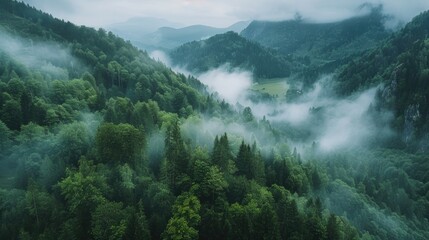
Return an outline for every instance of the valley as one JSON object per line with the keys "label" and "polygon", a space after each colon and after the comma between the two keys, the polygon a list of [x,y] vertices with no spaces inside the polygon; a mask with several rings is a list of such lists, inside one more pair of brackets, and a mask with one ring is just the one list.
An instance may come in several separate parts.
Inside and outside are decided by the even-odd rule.
{"label": "valley", "polygon": [[[98,6],[101,12],[93,11],[94,2],[75,1],[43,2],[0,0],[0,235],[2,239],[247,239],[318,239],[322,240],[387,239],[429,239],[429,19],[429,4],[413,2],[377,5],[334,2],[333,6],[312,2],[317,10],[293,0],[294,7],[280,1],[264,2],[219,1],[113,2],[109,0]],[[77,24],[66,19],[93,22],[106,21],[107,29]]]}

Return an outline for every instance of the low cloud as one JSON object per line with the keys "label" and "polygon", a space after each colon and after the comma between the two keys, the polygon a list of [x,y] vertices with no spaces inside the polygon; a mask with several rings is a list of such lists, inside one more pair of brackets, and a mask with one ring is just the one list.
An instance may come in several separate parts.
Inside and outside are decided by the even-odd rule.
{"label": "low cloud", "polygon": [[250,89],[252,85],[252,76],[250,72],[235,70],[231,71],[223,67],[208,72],[198,77],[203,83],[207,84],[212,91],[218,93],[220,98],[225,100],[234,106],[238,103],[238,106],[249,106],[256,117],[260,119],[264,117],[273,123],[281,126],[286,125],[304,132],[308,133],[306,139],[294,140],[303,142],[295,145],[308,145],[315,141],[322,151],[331,151],[354,147],[363,147],[375,139],[381,139],[391,136],[392,132],[388,127],[393,115],[389,112],[377,113],[377,119],[370,113],[371,106],[375,104],[375,96],[379,86],[346,98],[339,98],[334,95],[332,85],[333,80],[331,76],[326,76],[317,81],[312,90],[289,102],[284,101],[254,102],[250,99]]}
{"label": "low cloud", "polygon": [[167,66],[170,67],[172,66],[171,61],[168,55],[164,52],[159,50],[155,50],[150,53],[149,56],[156,61],[159,61],[163,63]]}
{"label": "low cloud", "polygon": [[[375,99],[376,92],[381,86],[375,87],[346,98],[339,98],[334,94],[333,85],[333,78],[330,74],[321,78],[314,84],[312,89],[293,100],[288,102],[284,100],[252,102],[252,94],[253,76],[251,72],[236,68],[232,69],[227,65],[213,69],[196,77],[208,87],[209,91],[217,94],[219,98],[236,107],[236,111],[241,111],[243,107],[250,106],[254,115],[258,120],[264,117],[277,126],[284,127],[306,133],[302,139],[290,139],[293,146],[302,149],[315,142],[322,151],[329,152],[346,148],[363,147],[376,139],[381,140],[391,137],[393,133],[389,126],[393,116],[389,111],[377,113],[376,119],[370,114],[371,106],[376,104]],[[260,142],[269,141],[266,133],[259,132],[255,129],[244,129],[235,123],[223,123],[219,120],[207,119],[190,124],[194,126],[198,125],[198,130],[203,129],[209,133],[211,139],[216,135],[227,132],[243,136],[245,140]],[[177,72],[189,74],[186,70],[176,68],[170,65],[170,61],[165,53],[156,51],[150,54],[155,59],[163,62]],[[288,131],[283,133],[287,135]]]}
{"label": "low cloud", "polygon": [[70,78],[66,69],[69,66],[73,66],[77,69],[82,68],[82,67],[77,59],[73,57],[68,49],[55,43],[43,42],[37,42],[30,39],[26,39],[15,36],[13,36],[0,28],[0,52],[2,52],[12,59],[30,69],[34,69],[48,75],[52,78],[59,79],[66,79]]}
{"label": "low cloud", "polygon": [[116,1],[112,0],[95,0],[91,1],[81,0],[63,0],[59,1],[37,0],[25,0],[23,1],[52,14],[57,17],[81,24],[98,27],[105,26],[113,23],[122,22],[133,17],[140,16],[162,18],[171,21],[180,22],[186,25],[199,24],[205,24],[220,27],[224,27],[238,21],[247,20],[285,20],[292,19],[298,11],[305,19],[317,22],[329,22],[341,20],[362,14],[360,7],[366,3],[374,5],[383,5],[385,14],[391,15],[400,21],[407,22],[422,11],[429,9],[429,1],[425,0],[396,1],[380,0],[350,0],[346,1],[332,0],[309,0],[305,1],[291,0],[268,0],[264,1],[230,0],[209,1],[205,0],[165,0],[161,1],[149,0],[145,1],[133,0]]}
{"label": "low cloud", "polygon": [[226,66],[215,69],[211,70],[199,76],[198,75],[198,79],[209,87],[213,92],[217,92],[221,98],[225,100],[229,103],[233,105],[239,102],[244,100],[248,90],[252,84],[252,74],[246,71],[242,71],[238,69],[228,70]]}

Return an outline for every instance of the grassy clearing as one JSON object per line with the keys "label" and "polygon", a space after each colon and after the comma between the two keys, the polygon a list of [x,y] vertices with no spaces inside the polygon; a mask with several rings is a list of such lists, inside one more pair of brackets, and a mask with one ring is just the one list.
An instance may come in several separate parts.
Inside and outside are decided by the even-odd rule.
{"label": "grassy clearing", "polygon": [[289,86],[287,83],[287,79],[285,78],[278,78],[274,79],[268,79],[259,81],[262,83],[256,83],[252,86],[252,90],[254,90],[263,93],[267,93],[271,95],[272,96],[279,98],[284,98],[286,93],[289,88]]}

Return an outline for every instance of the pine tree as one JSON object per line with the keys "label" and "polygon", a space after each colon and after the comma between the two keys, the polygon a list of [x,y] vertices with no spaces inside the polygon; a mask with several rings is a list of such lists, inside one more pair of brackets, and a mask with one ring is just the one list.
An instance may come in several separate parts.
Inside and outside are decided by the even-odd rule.
{"label": "pine tree", "polygon": [[331,214],[328,220],[327,229],[327,239],[331,240],[335,240],[340,239],[340,236],[339,229],[336,216],[333,214]]}
{"label": "pine tree", "polygon": [[178,121],[176,121],[168,128],[165,141],[166,152],[165,150],[166,166],[166,179],[168,184],[174,193],[179,193],[181,189],[179,188],[188,180],[189,164],[189,158],[185,148],[185,146],[181,136],[180,129]]}
{"label": "pine tree", "polygon": [[230,150],[228,138],[226,133],[220,137],[220,140],[217,135],[214,142],[214,145],[212,157],[212,162],[218,166],[222,171],[227,171],[229,164],[229,163],[232,158],[231,150]]}

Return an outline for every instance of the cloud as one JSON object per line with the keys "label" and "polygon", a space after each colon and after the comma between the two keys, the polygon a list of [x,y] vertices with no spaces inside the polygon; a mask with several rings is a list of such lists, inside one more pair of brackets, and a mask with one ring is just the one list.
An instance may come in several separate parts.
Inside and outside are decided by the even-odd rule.
{"label": "cloud", "polygon": [[400,21],[407,22],[416,15],[429,8],[429,1],[425,0],[394,1],[384,0],[308,0],[304,1],[294,0],[260,0],[256,1],[240,0],[219,0],[215,1],[203,0],[147,0],[143,1],[137,0],[125,0],[121,1],[111,0],[62,0],[58,1],[38,0],[23,0],[26,2],[52,14],[57,17],[81,24],[98,27],[124,21],[135,16],[155,17],[183,23],[188,25],[195,24],[205,24],[220,27],[224,27],[240,20],[281,20],[292,19],[298,11],[305,19],[317,22],[327,22],[340,20],[361,14],[360,6],[365,3],[376,5],[383,4],[385,13],[393,15]]}
{"label": "cloud", "polygon": [[68,79],[68,73],[65,66],[74,66],[77,68],[83,68],[78,60],[71,55],[70,50],[54,42],[39,42],[14,36],[5,31],[0,28],[0,52],[3,52],[16,61],[31,69],[35,69],[49,75],[53,78],[60,79]]}
{"label": "cloud", "polygon": [[[301,142],[295,143],[298,147],[316,142],[322,151],[333,151],[346,148],[363,147],[375,139],[383,139],[392,136],[392,132],[389,126],[393,115],[389,112],[378,113],[376,120],[370,112],[371,106],[375,104],[375,96],[379,86],[346,98],[337,98],[333,93],[331,76],[326,76],[317,81],[313,89],[292,102],[279,101],[261,102],[255,103],[250,100],[250,89],[252,85],[252,75],[248,72],[237,70],[229,71],[225,66],[208,72],[198,77],[202,82],[209,86],[210,90],[218,93],[220,98],[225,100],[234,106],[238,102],[242,106],[250,106],[254,115],[259,119],[266,118],[277,126],[290,126],[287,128],[307,133],[305,138],[291,140]],[[214,128],[209,126],[210,130]]]}
{"label": "cloud", "polygon": [[168,55],[164,52],[159,50],[156,50],[149,53],[149,56],[156,61],[159,61],[163,63],[167,66],[170,67],[172,66],[171,61]]}
{"label": "cloud", "polygon": [[198,75],[198,79],[205,84],[214,92],[219,93],[220,98],[225,99],[229,104],[235,105],[236,103],[244,100],[248,90],[252,84],[252,77],[251,73],[246,71],[242,71],[238,69],[234,69],[231,71],[227,70],[226,66],[211,70],[199,76]]}
{"label": "cloud", "polygon": [[[375,95],[380,86],[367,90],[347,98],[340,98],[336,97],[332,86],[333,80],[331,75],[324,76],[315,83],[312,89],[291,102],[280,101],[260,102],[255,103],[251,99],[251,89],[253,82],[253,76],[250,72],[236,68],[232,69],[227,65],[208,71],[196,77],[208,87],[209,91],[218,94],[219,98],[226,101],[240,111],[243,106],[251,107],[254,116],[260,119],[264,117],[278,126],[286,125],[293,129],[308,133],[306,139],[294,139],[296,146],[300,148],[313,142],[317,142],[319,147],[322,151],[331,151],[353,147],[361,147],[375,139],[382,140],[393,135],[389,125],[393,115],[389,112],[384,112],[378,115],[376,120],[369,112],[371,105],[375,104]],[[224,131],[240,134],[247,139],[251,138],[244,132],[252,132],[240,128],[206,118],[197,129],[210,130],[212,136],[220,134]],[[178,69],[171,66],[171,62],[166,54],[160,51],[153,51],[150,57],[162,61],[178,73],[190,74],[182,69]],[[255,139],[260,138],[257,133]],[[193,122],[193,126],[198,124]]]}

